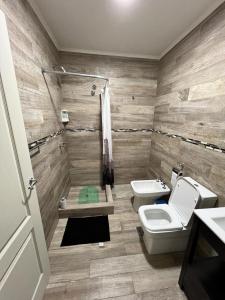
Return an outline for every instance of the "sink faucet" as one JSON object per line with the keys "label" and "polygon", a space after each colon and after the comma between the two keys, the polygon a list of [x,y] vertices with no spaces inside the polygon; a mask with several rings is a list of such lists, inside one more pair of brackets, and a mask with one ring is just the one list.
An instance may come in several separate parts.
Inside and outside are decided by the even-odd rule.
{"label": "sink faucet", "polygon": [[156,181],[158,182],[162,182],[163,180],[164,179],[160,176],[159,176]]}
{"label": "sink faucet", "polygon": [[164,181],[162,180],[161,182],[163,189],[166,189],[166,185]]}
{"label": "sink faucet", "polygon": [[182,176],[183,175],[184,165],[184,164],[180,162],[178,163],[179,169],[179,171],[177,177]]}

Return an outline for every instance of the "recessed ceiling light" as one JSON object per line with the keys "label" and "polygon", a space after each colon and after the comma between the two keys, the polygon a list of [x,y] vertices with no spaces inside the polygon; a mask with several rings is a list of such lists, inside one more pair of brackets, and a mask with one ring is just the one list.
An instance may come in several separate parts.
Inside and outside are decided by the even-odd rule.
{"label": "recessed ceiling light", "polygon": [[117,5],[123,6],[126,7],[131,5],[135,3],[137,0],[112,0],[117,3]]}

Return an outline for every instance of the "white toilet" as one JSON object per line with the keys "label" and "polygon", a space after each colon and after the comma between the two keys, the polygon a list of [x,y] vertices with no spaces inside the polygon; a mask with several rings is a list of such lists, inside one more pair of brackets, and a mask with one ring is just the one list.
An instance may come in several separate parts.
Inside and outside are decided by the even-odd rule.
{"label": "white toilet", "polygon": [[190,230],[190,222],[195,208],[207,208],[214,207],[218,196],[189,177],[179,177],[170,197],[168,205],[167,204],[153,205],[144,205],[139,208],[138,212],[144,233],[143,239],[146,247],[149,254],[155,254],[184,251],[186,247]]}

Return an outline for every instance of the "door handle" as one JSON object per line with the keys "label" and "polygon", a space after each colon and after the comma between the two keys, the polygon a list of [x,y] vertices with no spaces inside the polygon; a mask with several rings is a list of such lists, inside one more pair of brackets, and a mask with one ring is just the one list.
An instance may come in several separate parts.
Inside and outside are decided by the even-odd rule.
{"label": "door handle", "polygon": [[28,188],[29,190],[33,190],[35,185],[36,185],[37,181],[37,180],[32,177],[29,179],[29,184]]}

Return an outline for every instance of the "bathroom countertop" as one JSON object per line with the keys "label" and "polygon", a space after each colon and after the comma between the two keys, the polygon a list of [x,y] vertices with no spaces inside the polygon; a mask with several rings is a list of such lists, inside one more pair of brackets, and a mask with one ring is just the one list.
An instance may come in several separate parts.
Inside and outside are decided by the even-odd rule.
{"label": "bathroom countertop", "polygon": [[225,244],[225,207],[218,207],[218,208],[198,209],[197,208],[194,212],[196,216],[197,215],[208,228]]}

